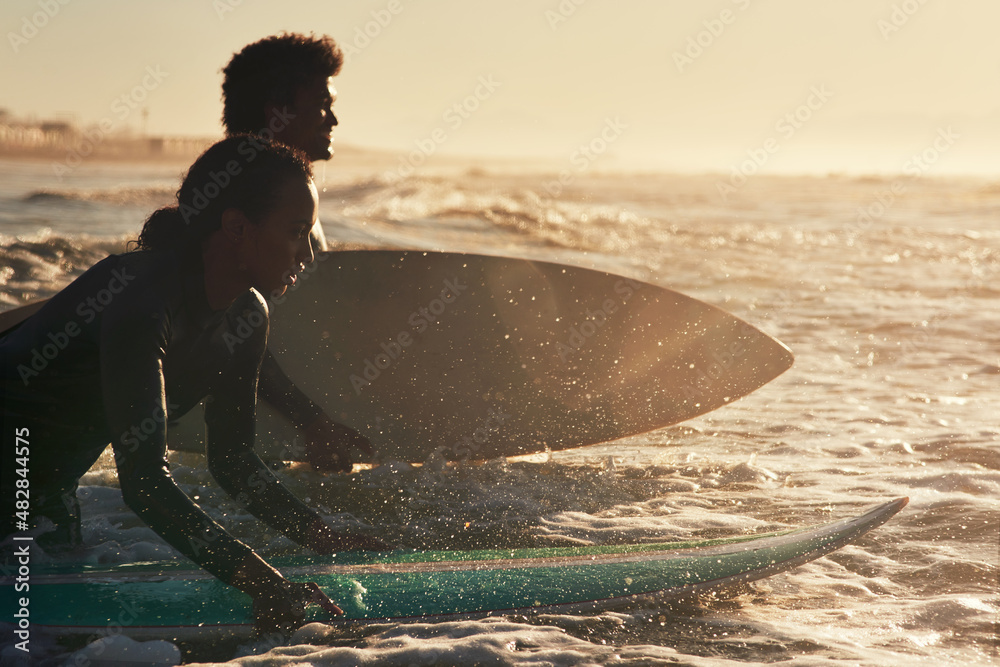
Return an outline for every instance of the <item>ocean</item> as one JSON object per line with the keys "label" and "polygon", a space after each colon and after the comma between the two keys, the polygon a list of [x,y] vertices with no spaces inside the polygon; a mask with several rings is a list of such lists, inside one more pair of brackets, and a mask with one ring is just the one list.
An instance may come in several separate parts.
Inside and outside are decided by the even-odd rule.
{"label": "ocean", "polygon": [[[510,164],[426,165],[401,178],[398,163],[346,157],[317,168],[324,230],[333,247],[422,249],[510,255],[591,267],[662,285],[719,306],[783,341],[797,356],[792,369],[746,398],[689,422],[620,441],[520,460],[441,466],[384,465],[329,479],[297,466],[280,472],[297,494],[314,499],[336,526],[360,528],[407,548],[482,548],[684,540],[781,529],[847,517],[884,500],[908,495],[910,505],[886,525],[844,549],[731,594],[624,612],[328,629],[310,625],[281,644],[179,645],[185,663],[239,665],[669,665],[724,666],[781,662],[790,665],[988,665],[1000,663],[1000,426],[995,413],[1000,395],[1000,226],[1000,182],[982,178],[936,178],[929,174],[792,176],[754,175],[735,181],[728,176],[601,172],[597,163],[583,170],[529,169]],[[121,251],[153,209],[171,202],[183,165],[86,162],[57,178],[49,161],[2,161],[0,165],[0,310],[50,295],[108,253]],[[82,481],[83,531],[89,562],[109,563],[177,556],[123,505],[112,460],[107,452]],[[267,557],[294,552],[290,543],[235,507],[197,460],[172,455],[175,479],[228,528]],[[79,646],[39,645],[39,664],[63,664]]]}

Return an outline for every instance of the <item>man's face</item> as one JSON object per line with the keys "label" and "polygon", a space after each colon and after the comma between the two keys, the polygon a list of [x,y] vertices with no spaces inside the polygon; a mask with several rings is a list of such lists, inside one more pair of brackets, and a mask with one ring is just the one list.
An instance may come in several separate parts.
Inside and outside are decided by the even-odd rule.
{"label": "man's face", "polygon": [[288,110],[290,118],[281,128],[275,128],[275,138],[282,143],[303,150],[312,161],[327,160],[333,156],[332,141],[332,128],[339,124],[332,108],[338,96],[332,82],[332,77],[322,78],[318,77],[298,89]]}

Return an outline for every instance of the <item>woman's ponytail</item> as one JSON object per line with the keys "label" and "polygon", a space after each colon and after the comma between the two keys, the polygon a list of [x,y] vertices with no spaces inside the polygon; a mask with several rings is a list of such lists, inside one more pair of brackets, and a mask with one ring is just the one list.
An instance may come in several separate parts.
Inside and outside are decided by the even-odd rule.
{"label": "woman's ponytail", "polygon": [[150,216],[144,224],[136,242],[138,250],[150,250],[155,251],[171,249],[177,250],[183,245],[186,235],[186,225],[182,217],[178,206],[174,205],[156,210]]}

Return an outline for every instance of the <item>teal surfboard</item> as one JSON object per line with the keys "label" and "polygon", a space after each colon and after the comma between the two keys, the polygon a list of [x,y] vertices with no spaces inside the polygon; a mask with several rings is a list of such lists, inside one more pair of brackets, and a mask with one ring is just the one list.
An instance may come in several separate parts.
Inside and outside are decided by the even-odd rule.
{"label": "teal surfboard", "polygon": [[[274,563],[289,579],[316,582],[346,611],[344,616],[331,619],[317,607],[311,608],[311,621],[342,623],[456,619],[515,613],[590,613],[645,604],[746,583],[782,572],[840,548],[887,521],[907,504],[906,497],[877,506],[860,516],[815,527],[705,541],[560,548],[509,549],[486,551],[400,551],[382,554],[353,552],[330,557],[275,559]],[[136,639],[154,638],[181,639],[249,634],[252,629],[250,598],[185,562],[159,562],[102,567],[86,566],[32,566],[30,584],[31,623],[60,634],[94,634],[115,627]],[[7,577],[0,588],[0,603],[6,609],[17,609],[13,577]]]}

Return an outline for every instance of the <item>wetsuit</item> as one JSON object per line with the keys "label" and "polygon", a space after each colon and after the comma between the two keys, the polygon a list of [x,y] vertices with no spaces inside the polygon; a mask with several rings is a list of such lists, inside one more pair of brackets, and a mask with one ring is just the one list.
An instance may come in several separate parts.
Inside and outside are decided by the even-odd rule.
{"label": "wetsuit", "polygon": [[[80,522],[76,491],[79,478],[91,467],[108,443],[112,443],[123,499],[141,519],[175,548],[227,583],[251,549],[230,535],[184,494],[170,475],[166,458],[168,423],[206,399],[207,465],[217,483],[253,514],[298,543],[305,542],[320,516],[286,490],[253,450],[258,376],[267,341],[267,307],[256,291],[248,290],[225,311],[213,312],[208,305],[200,262],[184,263],[169,253],[135,252],[110,257],[97,264],[53,298],[44,308],[0,339],[0,402],[2,501],[0,539],[14,531],[15,429],[28,428],[30,448],[30,492],[32,517],[48,516],[71,542]],[[322,413],[301,394],[276,397],[275,403],[302,422]]]}

